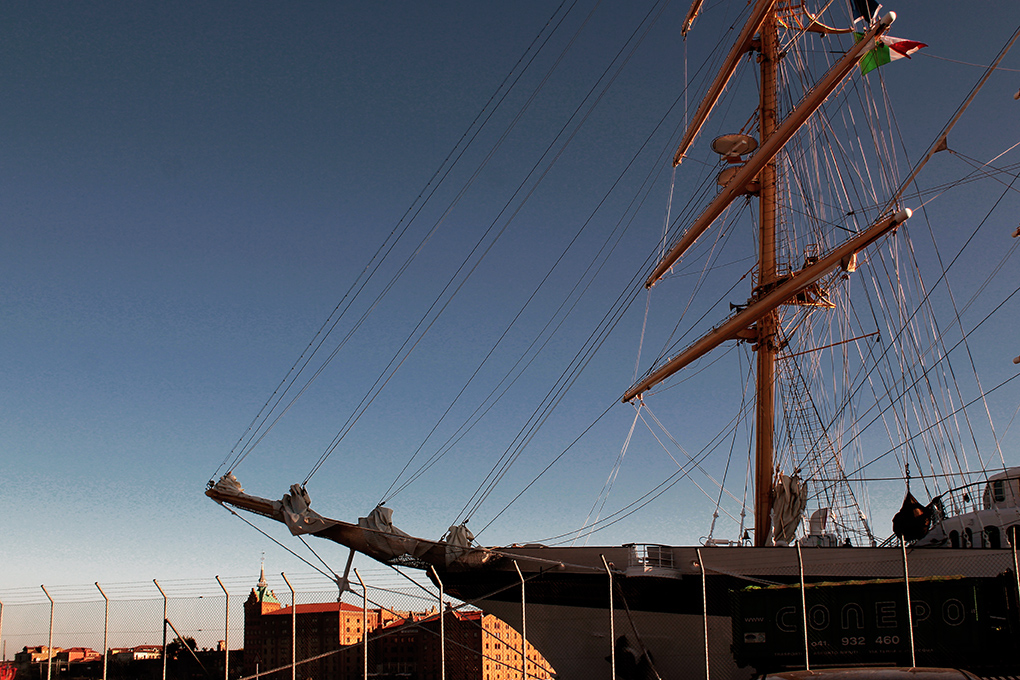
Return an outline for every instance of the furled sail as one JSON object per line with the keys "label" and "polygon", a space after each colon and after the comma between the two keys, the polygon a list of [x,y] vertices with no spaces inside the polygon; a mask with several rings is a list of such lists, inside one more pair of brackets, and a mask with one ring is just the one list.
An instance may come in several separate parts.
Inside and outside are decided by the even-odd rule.
{"label": "furled sail", "polygon": [[773,540],[778,545],[787,545],[793,542],[797,530],[801,522],[803,513],[807,502],[807,489],[796,471],[792,476],[780,474],[774,485],[773,522]]}

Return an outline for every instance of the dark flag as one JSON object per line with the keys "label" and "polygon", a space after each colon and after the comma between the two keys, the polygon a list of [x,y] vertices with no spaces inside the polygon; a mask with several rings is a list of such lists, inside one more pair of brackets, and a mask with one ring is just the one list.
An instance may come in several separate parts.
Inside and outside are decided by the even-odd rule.
{"label": "dark flag", "polygon": [[854,7],[856,11],[857,16],[861,17],[869,24],[877,11],[879,6],[875,0],[853,0]]}

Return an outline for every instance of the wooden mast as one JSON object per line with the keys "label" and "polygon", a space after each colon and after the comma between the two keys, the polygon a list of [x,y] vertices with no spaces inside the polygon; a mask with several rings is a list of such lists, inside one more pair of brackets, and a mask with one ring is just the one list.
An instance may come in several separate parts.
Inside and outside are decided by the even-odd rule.
{"label": "wooden mast", "polygon": [[[895,18],[894,13],[889,13],[885,18],[867,31],[864,37],[830,68],[822,78],[805,95],[801,101],[782,123],[776,126],[774,121],[772,139],[762,139],[756,152],[741,166],[728,183],[662,258],[645,282],[646,289],[654,286],[735,199],[746,194],[746,185],[760,174],[766,164],[770,163],[773,159],[850,72],[873,44],[874,39],[884,33]],[[705,122],[697,116],[684,138],[693,138],[693,126]],[[772,21],[773,51],[778,49],[775,36],[776,21]],[[677,153],[677,157],[681,156],[684,149],[682,144]],[[776,56],[769,61],[776,68]],[[711,109],[703,103],[701,108]]]}
{"label": "wooden mast", "polygon": [[[771,525],[775,382],[775,357],[778,347],[779,311],[772,310],[756,323],[757,339],[756,416],[755,437],[755,546],[768,545]],[[759,257],[758,286],[753,297],[767,293],[778,279],[776,241],[776,181],[775,160],[770,160],[758,175],[761,187],[759,201]],[[777,119],[776,104],[777,96],[778,56],[776,16],[773,10],[764,20],[760,33],[760,50],[761,88],[759,110],[759,130],[760,140],[763,145],[775,131]]]}
{"label": "wooden mast", "polygon": [[[790,276],[781,277],[778,269],[777,240],[777,203],[775,158],[785,145],[874,45],[874,39],[886,32],[896,17],[891,11],[868,29],[857,43],[824,74],[780,125],[777,120],[778,62],[780,57],[775,0],[759,0],[744,31],[761,21],[757,43],[761,73],[761,89],[759,105],[759,145],[757,151],[739,168],[726,185],[662,258],[645,282],[646,289],[654,286],[737,197],[745,194],[748,182],[756,178],[759,185],[759,256],[758,281],[748,308],[762,308],[763,314],[738,314],[631,387],[622,398],[625,403],[633,400],[723,340],[737,337],[755,342],[756,358],[755,491],[755,546],[768,545],[771,526],[775,391],[775,357],[780,347],[778,302],[765,312],[765,297],[775,302],[777,292],[797,287],[788,285]],[[730,75],[728,60],[715,80],[721,84],[718,93],[714,85],[676,153],[675,163],[679,163],[698,130],[707,116]],[[878,236],[910,216],[897,214],[883,221]],[[857,244],[856,236],[845,244],[853,252],[874,241],[869,231],[868,238]],[[754,328],[734,328],[737,323],[753,315]],[[813,265],[799,273],[818,269]]]}

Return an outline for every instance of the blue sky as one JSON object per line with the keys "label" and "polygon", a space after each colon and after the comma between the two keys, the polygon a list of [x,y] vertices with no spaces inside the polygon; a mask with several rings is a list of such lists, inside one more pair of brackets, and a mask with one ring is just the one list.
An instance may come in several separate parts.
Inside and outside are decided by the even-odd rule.
{"label": "blue sky", "polygon": [[[264,550],[273,572],[308,568],[202,496],[204,485],[357,275],[554,11],[555,3],[364,4],[176,3],[172,6],[96,2],[0,8],[0,136],[0,260],[2,268],[0,487],[7,509],[0,521],[1,589],[35,585],[253,573]],[[695,69],[709,39],[680,40],[677,26],[687,8],[672,4],[563,157],[410,360],[309,484],[316,510],[350,520],[371,510],[521,301],[676,96],[686,55]],[[600,6],[530,110],[358,335],[294,410],[237,470],[247,490],[275,498],[304,478],[386,361],[546,145],[647,10]],[[887,67],[906,143],[916,159],[981,73],[969,63],[988,64],[1013,29],[1015,13],[1007,2],[960,14],[954,2],[898,2],[895,34],[929,43],[928,55]],[[441,535],[547,383],[527,377],[508,401],[411,490],[392,501],[397,525],[429,537]],[[608,474],[634,412],[619,405],[585,453],[564,457],[556,474],[481,539],[487,544],[539,538],[575,527]],[[508,493],[491,501],[496,510],[623,391],[633,372],[641,304],[627,317],[634,331],[612,339],[574,389],[587,397],[566,400],[508,478]],[[1018,140],[1020,54],[1013,54],[949,144],[985,159]],[[710,507],[691,486],[637,516],[622,530],[592,540],[690,542],[705,534]],[[975,249],[984,253],[955,280],[965,299],[1004,249],[1016,220],[1006,205]],[[634,227],[599,302],[609,299],[644,261],[662,224],[646,221]],[[1007,372],[1016,354],[1014,303],[978,342],[978,357]],[[546,376],[567,362],[589,327],[580,323],[550,353]],[[461,167],[475,167],[510,119],[502,110]],[[725,395],[709,393],[677,407],[701,426]],[[975,199],[971,193],[938,204],[945,221],[965,223]],[[470,172],[459,168],[434,205],[447,206]],[[556,52],[591,8],[589,3],[567,16]],[[990,286],[999,299],[1016,286],[1015,266]],[[530,73],[505,110],[516,110],[538,82]],[[647,486],[637,475],[621,480],[621,503]],[[961,175],[948,161],[932,168],[932,185]],[[724,7],[710,6],[701,20],[706,28],[724,21]],[[429,205],[418,225],[435,224],[443,209]],[[326,546],[322,552],[336,569],[342,567],[343,552]],[[894,484],[879,507],[897,505],[903,488]],[[1016,391],[994,415],[1008,422]],[[524,331],[505,342],[519,348],[529,339]],[[663,190],[648,199],[661,216]],[[572,270],[556,274],[557,285],[569,285]],[[579,310],[593,320],[601,303]]]}

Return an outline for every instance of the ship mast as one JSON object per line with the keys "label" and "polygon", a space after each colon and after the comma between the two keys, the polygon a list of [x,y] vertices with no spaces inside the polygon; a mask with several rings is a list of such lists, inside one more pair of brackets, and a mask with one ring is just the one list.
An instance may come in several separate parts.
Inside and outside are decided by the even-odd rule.
{"label": "ship mast", "polygon": [[[779,310],[774,308],[756,323],[757,347],[755,474],[755,546],[767,545],[771,526],[775,383],[775,357],[778,347]],[[770,160],[760,172],[759,219],[759,257],[758,284],[754,297],[769,292],[778,278],[776,243],[776,179],[775,160]],[[768,14],[760,30],[760,53],[761,87],[759,107],[759,128],[760,142],[765,143],[774,132],[777,120],[776,103],[777,97],[778,57],[776,17],[774,11]]]}
{"label": "ship mast", "polygon": [[[673,162],[678,166],[716,102],[742,53],[758,48],[762,84],[759,102],[759,138],[758,149],[737,168],[723,188],[657,264],[645,282],[646,289],[655,285],[736,198],[751,192],[759,195],[759,261],[757,283],[747,306],[641,379],[624,393],[622,402],[633,400],[723,342],[735,339],[753,341],[757,353],[756,374],[755,471],[755,546],[767,545],[771,528],[776,356],[782,343],[779,337],[780,305],[788,304],[824,275],[851,261],[853,255],[894,229],[911,216],[909,209],[885,216],[815,261],[807,263],[801,270],[780,275],[777,248],[777,203],[776,156],[858,63],[861,58],[896,19],[891,11],[869,29],[820,79],[780,123],[777,108],[779,44],[776,0],[758,0],[739,38],[685,134]],[[758,40],[750,39],[757,32]]]}

